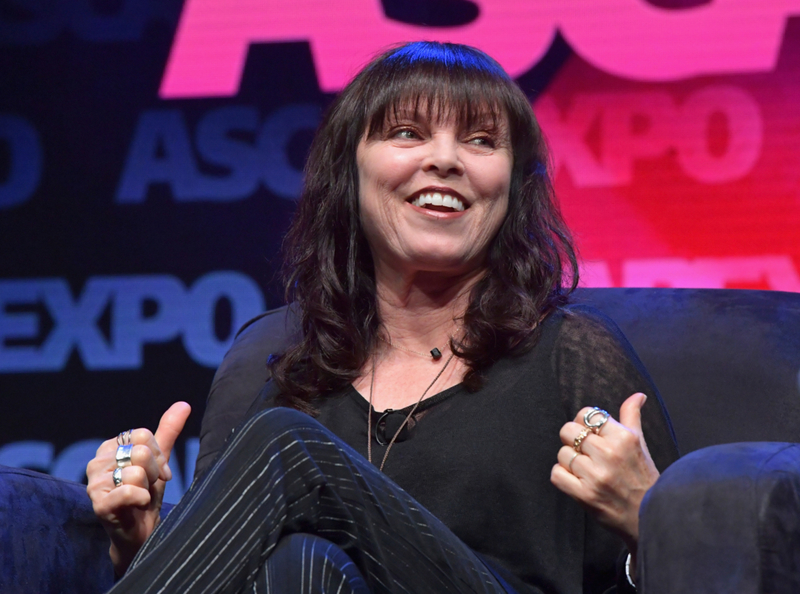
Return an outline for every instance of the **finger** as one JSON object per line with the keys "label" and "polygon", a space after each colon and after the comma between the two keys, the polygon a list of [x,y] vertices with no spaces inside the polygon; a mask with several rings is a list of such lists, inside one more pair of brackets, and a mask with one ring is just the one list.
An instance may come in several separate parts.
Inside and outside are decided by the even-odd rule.
{"label": "finger", "polygon": [[143,508],[149,505],[151,501],[151,495],[149,490],[132,484],[125,484],[123,478],[123,484],[119,487],[114,488],[112,485],[111,490],[102,497],[94,498],[92,500],[94,512],[99,517],[110,522],[115,522],[120,514],[128,510],[133,507]]}
{"label": "finger", "polygon": [[621,406],[620,413],[620,420],[621,424],[635,432],[640,436],[642,435],[641,414],[641,409],[648,397],[642,393],[635,393],[626,399]]}
{"label": "finger", "polygon": [[162,416],[155,434],[155,438],[165,459],[162,468],[163,478],[167,480],[171,479],[172,474],[168,464],[175,441],[183,429],[191,411],[190,405],[185,402],[175,402]]}
{"label": "finger", "polygon": [[568,422],[563,425],[559,433],[559,435],[563,444],[568,446],[572,446],[576,437],[579,435],[582,430],[587,429],[584,425],[574,422]]}
{"label": "finger", "polygon": [[[146,429],[136,429],[131,432],[131,448],[129,454],[130,466],[138,466],[142,468],[148,477],[151,484],[156,481],[161,473],[161,466],[167,462],[159,450],[158,445],[150,431]],[[107,481],[113,472],[119,465],[116,456],[120,447],[115,440],[109,440],[99,448],[97,456],[87,464],[87,475],[91,481],[96,475],[102,483]]]}
{"label": "finger", "polygon": [[578,462],[578,460],[584,454],[580,454],[572,448],[567,446],[564,446],[558,450],[557,459],[560,465],[573,474],[579,476],[575,471],[575,467]]}
{"label": "finger", "polygon": [[570,472],[559,463],[554,465],[551,471],[551,483],[561,491],[573,498],[581,502],[583,501],[583,488],[580,479]]}
{"label": "finger", "polygon": [[87,475],[90,479],[95,475],[104,474],[116,466],[116,462],[114,458],[114,453],[116,450],[116,443],[113,450],[105,447],[105,444],[112,442],[110,440],[102,445],[98,449],[96,456],[87,464]]}
{"label": "finger", "polygon": [[[586,426],[585,421],[588,414],[593,412],[595,413],[590,422],[594,433],[600,435],[607,424],[614,420],[614,417],[607,411],[593,407],[583,407],[578,413],[575,418],[575,423],[578,423],[582,427]],[[602,421],[605,416],[606,420]]]}
{"label": "finger", "polygon": [[584,407],[579,411],[575,417],[574,422],[584,427],[584,417],[594,408],[590,407]]}
{"label": "finger", "polygon": [[118,446],[117,439],[113,438],[103,442],[98,448],[95,454],[96,458],[100,458],[107,454],[112,453],[113,454]]}
{"label": "finger", "polygon": [[161,467],[155,454],[151,448],[146,445],[135,445],[132,450],[131,455],[131,467],[141,468],[145,475],[148,486],[156,482],[161,473]]}
{"label": "finger", "polygon": [[[137,466],[132,466],[121,469],[121,475],[122,485],[128,485],[144,489],[149,490],[151,483],[155,480],[151,480],[144,468]],[[121,488],[115,486],[112,479],[112,488]],[[156,480],[158,476],[158,472],[156,470]]]}
{"label": "finger", "polygon": [[[590,431],[586,426],[573,422],[569,422],[564,425],[560,431],[560,437],[563,444],[575,451],[575,442],[579,436],[583,436],[579,445],[579,453],[587,454],[591,452],[594,446],[596,446],[599,436],[594,431]],[[617,424],[610,416],[606,424]]]}

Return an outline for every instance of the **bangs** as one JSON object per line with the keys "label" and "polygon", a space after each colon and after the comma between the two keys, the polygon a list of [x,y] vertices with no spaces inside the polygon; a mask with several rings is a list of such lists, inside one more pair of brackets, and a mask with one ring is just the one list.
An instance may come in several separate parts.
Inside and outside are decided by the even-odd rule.
{"label": "bangs", "polygon": [[496,62],[484,54],[475,51],[471,48],[430,42],[414,44],[389,53],[385,59],[377,61],[369,70],[369,88],[365,94],[365,119],[367,136],[378,134],[401,119],[423,115],[431,122],[453,121],[460,127],[467,129],[479,126],[496,130],[503,126],[508,118],[516,85]]}

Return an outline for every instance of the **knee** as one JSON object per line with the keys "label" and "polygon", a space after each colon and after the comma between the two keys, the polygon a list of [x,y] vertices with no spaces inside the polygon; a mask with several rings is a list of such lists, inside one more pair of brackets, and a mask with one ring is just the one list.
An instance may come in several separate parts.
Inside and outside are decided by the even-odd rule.
{"label": "knee", "polygon": [[343,594],[369,594],[370,590],[367,586],[362,573],[350,557],[339,547],[326,539],[307,533],[294,533],[282,537],[270,554],[264,568],[269,575],[269,583],[273,586],[275,591],[296,592],[302,591],[315,592],[337,591]]}
{"label": "knee", "polygon": [[268,436],[278,436],[282,434],[289,434],[296,431],[310,430],[315,431],[326,431],[320,423],[308,415],[297,410],[283,407],[275,407],[258,412],[245,422],[239,431],[239,438],[246,440],[252,437],[259,443],[263,443]]}

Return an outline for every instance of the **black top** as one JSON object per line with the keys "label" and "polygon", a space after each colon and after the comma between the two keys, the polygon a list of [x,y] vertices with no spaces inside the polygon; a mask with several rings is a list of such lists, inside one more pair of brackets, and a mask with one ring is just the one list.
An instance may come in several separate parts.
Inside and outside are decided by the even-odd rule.
{"label": "black top", "polygon": [[[643,410],[643,431],[657,467],[662,470],[678,457],[669,421],[658,394],[631,347],[613,323],[591,308],[573,305],[546,318],[537,345],[525,355],[500,361],[489,371],[484,388],[470,394],[460,384],[424,400],[416,411],[412,428],[393,447],[383,471],[449,527],[468,546],[511,575],[510,582],[521,592],[529,591],[525,584],[556,593],[603,592],[617,584],[621,540],[595,524],[578,504],[550,484],[550,473],[560,446],[559,429],[585,406],[600,406],[618,419],[621,401],[639,390],[650,397]],[[261,400],[252,410],[270,406],[276,392],[271,383],[263,384],[267,354],[282,351],[290,337],[265,346],[260,338],[268,327],[281,329],[285,338],[293,329],[284,312],[260,318],[240,335],[215,378],[203,423],[197,472],[202,473],[212,461],[225,438],[247,412],[261,384]],[[353,387],[320,399],[318,420],[356,450],[366,456],[368,403]],[[383,442],[389,441],[410,407],[388,420]],[[373,462],[379,466],[386,448],[373,440]]]}

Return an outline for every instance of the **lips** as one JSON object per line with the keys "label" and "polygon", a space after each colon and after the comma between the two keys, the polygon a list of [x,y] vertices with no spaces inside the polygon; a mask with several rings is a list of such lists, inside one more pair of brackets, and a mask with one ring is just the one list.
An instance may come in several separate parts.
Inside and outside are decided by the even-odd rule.
{"label": "lips", "polygon": [[408,201],[413,205],[422,208],[444,212],[463,212],[470,204],[457,193],[448,189],[428,189],[420,191]]}

